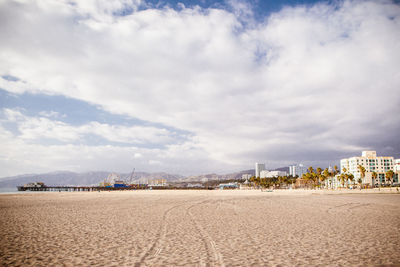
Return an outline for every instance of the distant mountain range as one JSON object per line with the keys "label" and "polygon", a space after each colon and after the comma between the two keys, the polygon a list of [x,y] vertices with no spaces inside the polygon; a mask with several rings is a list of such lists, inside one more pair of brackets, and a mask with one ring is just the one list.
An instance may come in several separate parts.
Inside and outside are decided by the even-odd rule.
{"label": "distant mountain range", "polygon": [[[29,174],[10,177],[0,178],[0,188],[11,188],[28,183],[33,182],[42,182],[48,185],[97,185],[109,176],[111,172],[101,171],[90,172],[82,173],[78,173],[66,171],[59,171],[55,172],[40,174]],[[165,179],[169,181],[172,181],[183,178],[185,177],[180,175],[175,175],[159,172],[161,173],[157,173],[135,172],[133,182],[136,182],[140,180],[159,179]],[[121,180],[126,180],[130,178],[130,174],[118,174],[121,178]]]}
{"label": "distant mountain range", "polygon": [[251,174],[252,176],[255,174],[255,170],[253,169],[249,170],[246,170],[238,172],[227,174],[221,174],[223,175],[215,174],[208,174],[193,176],[188,176],[184,178],[180,179],[180,181],[185,182],[201,181],[202,180],[206,178],[209,180],[224,180],[237,179],[241,179],[243,174]]}
{"label": "distant mountain range", "polygon": [[[56,171],[58,172],[53,172],[41,174],[27,174],[9,177],[0,178],[0,188],[13,188],[17,186],[32,182],[42,182],[48,185],[97,185],[109,176],[111,172],[99,171],[80,173],[65,171]],[[185,182],[202,181],[205,177],[209,180],[218,180],[241,179],[242,174],[249,174],[254,175],[255,173],[254,169],[253,169],[227,174],[209,174],[193,176],[185,176],[161,172],[155,173],[139,172],[135,172],[133,178],[132,182],[145,182],[152,179],[165,179],[169,182]],[[131,177],[129,173],[119,174],[122,180],[127,180]],[[288,167],[284,168],[279,168],[275,170],[288,171]]]}

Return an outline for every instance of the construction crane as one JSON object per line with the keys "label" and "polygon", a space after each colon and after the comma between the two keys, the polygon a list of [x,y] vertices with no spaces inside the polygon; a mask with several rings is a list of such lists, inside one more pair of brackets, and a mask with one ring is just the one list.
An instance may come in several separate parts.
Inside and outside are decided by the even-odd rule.
{"label": "construction crane", "polygon": [[131,185],[134,179],[134,175],[135,169],[134,167],[129,178],[129,183],[127,184]]}

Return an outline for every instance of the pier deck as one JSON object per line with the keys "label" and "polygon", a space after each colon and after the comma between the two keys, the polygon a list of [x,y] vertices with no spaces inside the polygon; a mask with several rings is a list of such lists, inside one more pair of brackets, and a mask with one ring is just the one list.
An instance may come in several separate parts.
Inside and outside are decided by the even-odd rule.
{"label": "pier deck", "polygon": [[142,189],[146,189],[149,187],[140,185],[139,186],[117,187],[111,187],[89,186],[49,186],[35,187],[17,186],[18,191],[65,191],[69,192],[78,191],[104,191],[125,190],[133,190]]}

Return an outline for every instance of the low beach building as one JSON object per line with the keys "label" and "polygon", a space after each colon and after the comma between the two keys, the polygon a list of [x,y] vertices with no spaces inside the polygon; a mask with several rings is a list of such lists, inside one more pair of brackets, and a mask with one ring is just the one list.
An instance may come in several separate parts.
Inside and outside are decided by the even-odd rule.
{"label": "low beach building", "polygon": [[203,184],[199,183],[193,183],[195,184],[190,183],[188,185],[187,183],[187,188],[204,188]]}
{"label": "low beach building", "polygon": [[220,190],[229,189],[235,189],[239,188],[239,187],[238,183],[234,182],[236,183],[223,183],[218,185],[218,186]]}
{"label": "low beach building", "polygon": [[153,186],[155,187],[159,186],[157,187],[167,186],[167,183],[166,179],[153,179],[149,181],[149,186]]}
{"label": "low beach building", "polygon": [[293,187],[298,188],[304,188],[308,187],[308,181],[305,179],[301,178],[297,178],[295,184],[295,186]]}

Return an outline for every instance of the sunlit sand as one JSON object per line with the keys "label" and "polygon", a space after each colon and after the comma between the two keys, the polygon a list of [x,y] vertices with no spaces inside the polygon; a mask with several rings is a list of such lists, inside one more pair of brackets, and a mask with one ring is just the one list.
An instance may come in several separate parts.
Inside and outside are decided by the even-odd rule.
{"label": "sunlit sand", "polygon": [[47,193],[8,195],[0,195],[0,219],[1,231],[0,262],[5,265],[24,265],[39,266],[61,265],[74,266],[78,265],[133,266],[222,266],[311,265],[381,265],[400,264],[400,194],[340,194],[336,192],[308,190],[264,192],[252,190],[218,191],[153,191],[111,192]]}

